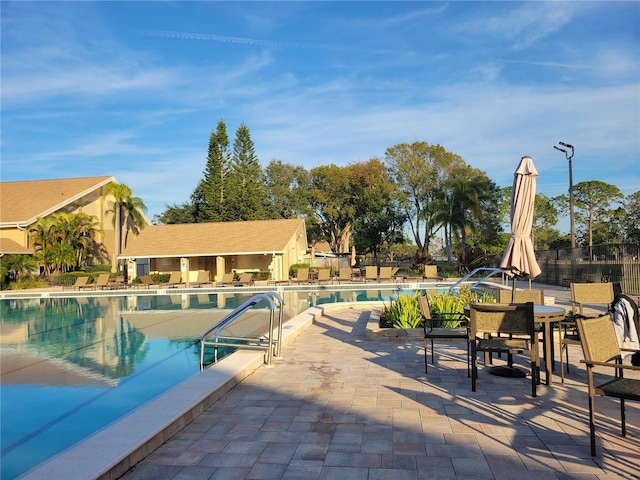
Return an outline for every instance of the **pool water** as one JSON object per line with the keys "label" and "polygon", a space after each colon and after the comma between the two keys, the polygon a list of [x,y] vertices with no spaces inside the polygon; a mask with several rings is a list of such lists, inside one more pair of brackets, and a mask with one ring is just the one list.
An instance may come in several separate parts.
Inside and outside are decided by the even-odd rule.
{"label": "pool water", "polygon": [[[202,333],[257,292],[163,295],[89,296],[0,300],[0,403],[0,479],[12,479],[118,419],[198,372],[200,349],[198,340]],[[399,290],[379,290],[374,287],[369,290],[306,290],[284,293],[284,321],[314,305],[348,301],[387,300]],[[238,336],[248,333],[257,324],[266,326],[269,317],[266,309],[257,309],[251,322],[239,322],[223,334]],[[218,351],[218,359],[226,353]]]}

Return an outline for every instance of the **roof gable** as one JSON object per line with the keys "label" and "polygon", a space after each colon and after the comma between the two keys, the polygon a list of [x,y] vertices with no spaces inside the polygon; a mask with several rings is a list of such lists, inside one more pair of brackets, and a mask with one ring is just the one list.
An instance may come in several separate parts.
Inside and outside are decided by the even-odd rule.
{"label": "roof gable", "polygon": [[94,177],[8,182],[0,182],[0,224],[20,225],[25,226],[32,224],[37,218],[46,216],[58,210],[89,193],[111,182],[116,182],[115,178],[110,176]]}
{"label": "roof gable", "polygon": [[6,238],[0,238],[0,254],[33,254],[33,252],[25,247],[24,247],[13,240]]}
{"label": "roof gable", "polygon": [[303,219],[287,219],[285,220],[270,220],[189,224],[154,225],[146,227],[121,254],[120,258],[195,256],[226,255],[255,253],[259,254],[282,253],[289,242],[302,225],[300,234],[306,235]]}

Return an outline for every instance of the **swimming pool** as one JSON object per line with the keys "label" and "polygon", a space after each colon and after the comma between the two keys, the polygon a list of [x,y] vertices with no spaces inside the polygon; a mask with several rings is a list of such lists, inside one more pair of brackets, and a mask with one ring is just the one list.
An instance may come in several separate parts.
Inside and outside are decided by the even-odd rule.
{"label": "swimming pool", "polygon": [[[71,297],[0,300],[1,384],[1,478],[13,478],[111,423],[139,406],[199,372],[199,347],[195,341],[207,329],[231,310],[251,297],[258,290],[242,288],[197,293],[184,291],[172,295],[154,294],[119,295],[98,293]],[[399,291],[399,287],[383,289],[376,285],[364,291],[361,285],[338,288],[300,288],[280,293],[285,302],[285,320],[312,306],[330,303],[387,300]],[[268,313],[254,312],[267,318]]]}
{"label": "swimming pool", "polygon": [[[200,371],[198,337],[218,320],[256,292],[233,292],[199,293],[183,293],[172,295],[80,295],[71,297],[0,300],[1,428],[1,478],[13,478],[91,434]],[[285,294],[284,320],[312,306],[328,303],[389,298],[394,290],[351,291],[304,289]],[[266,312],[256,311],[254,315],[267,317]]]}

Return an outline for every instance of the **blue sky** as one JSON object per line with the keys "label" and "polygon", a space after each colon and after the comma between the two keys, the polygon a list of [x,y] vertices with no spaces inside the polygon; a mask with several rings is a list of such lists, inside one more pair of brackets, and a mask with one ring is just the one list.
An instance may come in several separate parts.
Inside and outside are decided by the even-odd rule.
{"label": "blue sky", "polygon": [[246,122],[263,167],[274,159],[308,168],[333,163],[341,165],[383,156],[387,148],[403,142],[425,141],[461,155],[467,163],[486,172],[500,186],[510,185],[520,156],[531,155],[539,172],[538,191],[552,197],[568,191],[568,164],[562,153],[552,149],[560,140],[574,145],[573,183],[596,179],[617,185],[626,196],[640,189],[640,2],[128,2],[1,2],[1,175],[3,181],[109,175],[126,184],[148,205],[150,219],[170,204],[186,202],[203,173],[210,133],[223,118],[232,142],[239,123]]}

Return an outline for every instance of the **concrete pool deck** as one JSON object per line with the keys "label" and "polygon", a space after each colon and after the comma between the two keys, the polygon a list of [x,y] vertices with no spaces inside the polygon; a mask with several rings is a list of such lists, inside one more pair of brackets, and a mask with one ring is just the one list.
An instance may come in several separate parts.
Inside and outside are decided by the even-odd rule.
{"label": "concrete pool deck", "polygon": [[[425,376],[421,342],[365,341],[364,334],[371,316],[371,306],[357,305],[312,309],[289,326],[282,357],[270,367],[261,365],[261,353],[241,351],[232,364],[221,362],[218,371],[210,369],[84,442],[29,472],[26,478],[117,478],[144,457],[123,479],[231,479],[406,478],[637,478],[640,467],[640,409],[637,403],[627,402],[628,438],[620,438],[618,402],[597,398],[598,457],[590,457],[584,368],[579,365],[580,348],[570,349],[571,372],[565,384],[540,385],[538,398],[530,398],[528,380],[493,377],[481,369],[477,392],[471,392],[463,342],[439,342],[437,363]],[[149,433],[161,416],[166,425],[161,432]],[[557,304],[564,304],[569,292],[555,292]],[[138,449],[118,461],[118,455],[136,444]]]}

